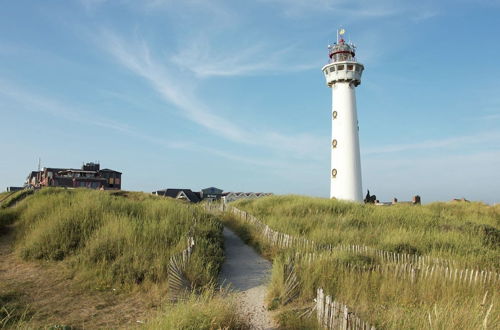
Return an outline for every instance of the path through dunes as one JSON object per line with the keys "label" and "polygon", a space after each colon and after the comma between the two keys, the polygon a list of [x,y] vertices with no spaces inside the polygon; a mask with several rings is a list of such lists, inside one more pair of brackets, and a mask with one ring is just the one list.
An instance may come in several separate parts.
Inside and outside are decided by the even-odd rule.
{"label": "path through dunes", "polygon": [[249,246],[244,243],[235,233],[224,227],[224,238],[226,258],[220,274],[220,281],[224,286],[228,286],[237,292],[239,304],[239,308],[243,314],[249,318],[250,322],[255,329],[274,329],[275,326],[270,315],[265,305],[266,285],[270,275],[272,264],[263,258]]}

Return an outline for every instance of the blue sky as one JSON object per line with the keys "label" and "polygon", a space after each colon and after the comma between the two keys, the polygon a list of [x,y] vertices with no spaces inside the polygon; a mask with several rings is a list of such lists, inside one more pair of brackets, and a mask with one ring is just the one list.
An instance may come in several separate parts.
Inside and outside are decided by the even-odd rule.
{"label": "blue sky", "polygon": [[85,161],[100,161],[101,166],[123,171],[123,189],[147,191],[169,187],[186,187],[198,189],[213,185],[228,191],[254,191],[329,196],[330,117],[331,97],[320,68],[327,62],[327,45],[335,40],[336,30],[341,25],[358,48],[358,60],[365,65],[362,84],[357,88],[357,94],[364,190],[368,189],[382,200],[407,200],[419,193],[424,202],[462,197],[491,203],[500,202],[500,19],[500,0],[417,1],[271,0],[240,1],[164,0],[120,0],[28,1],[0,1],[0,149],[0,187],[21,184],[30,170],[36,169],[39,156],[44,167],[78,167]]}

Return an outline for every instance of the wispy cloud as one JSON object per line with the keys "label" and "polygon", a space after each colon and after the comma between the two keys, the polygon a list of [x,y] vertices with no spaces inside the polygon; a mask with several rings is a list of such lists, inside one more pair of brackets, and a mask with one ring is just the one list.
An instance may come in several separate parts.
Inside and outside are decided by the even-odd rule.
{"label": "wispy cloud", "polygon": [[100,6],[109,1],[107,0],[79,0],[79,1],[86,10],[90,12],[96,9]]}
{"label": "wispy cloud", "polygon": [[495,144],[500,144],[500,132],[481,132],[476,134],[464,136],[452,137],[440,139],[421,141],[423,142],[404,144],[396,144],[370,148],[363,150],[363,155],[370,155],[402,152],[416,150],[425,150],[459,147],[464,148],[476,144],[490,143]]}
{"label": "wispy cloud", "polygon": [[288,170],[298,171],[299,168],[306,168],[312,164],[304,163],[291,162],[287,159],[277,157],[275,158],[249,157],[225,151],[209,146],[200,145],[190,141],[182,140],[177,141],[163,138],[142,133],[130,125],[103,117],[97,117],[82,109],[71,105],[66,104],[54,98],[43,96],[32,91],[26,90],[9,82],[0,79],[0,95],[4,108],[21,109],[28,111],[41,111],[53,117],[81,124],[98,127],[114,131],[129,137],[136,138],[149,144],[168,149],[177,149],[186,150],[192,152],[200,152],[238,163],[243,163],[271,169],[279,174],[281,169],[285,172]]}
{"label": "wispy cloud", "polygon": [[245,139],[243,132],[232,123],[221,117],[213,114],[207,109],[205,105],[199,102],[193,93],[193,88],[187,87],[188,83],[183,83],[179,77],[174,78],[164,65],[159,64],[153,58],[150,49],[144,40],[138,41],[130,45],[109,31],[105,31],[101,46],[106,50],[125,67],[134,73],[148,81],[154,88],[166,101],[183,110],[183,114],[192,121],[206,128],[230,139],[241,141]]}
{"label": "wispy cloud", "polygon": [[500,150],[495,150],[479,150],[468,153],[457,152],[452,154],[443,153],[414,155],[407,155],[403,156],[395,154],[390,156],[366,159],[363,165],[364,185],[377,195],[381,200],[389,200],[393,197],[398,197],[402,199],[410,199],[412,195],[419,194],[425,202],[435,200],[449,200],[453,198],[465,197],[472,200],[482,200],[488,203],[500,202],[497,184],[500,180],[500,174],[497,170],[500,166]]}
{"label": "wispy cloud", "polygon": [[156,143],[168,148],[173,148],[177,149],[188,148],[192,144],[182,141],[169,141],[160,139],[139,133],[129,125],[106,118],[102,116],[97,117],[82,109],[62,103],[57,100],[37,94],[31,91],[27,91],[4,80],[0,80],[0,95],[11,99],[19,106],[30,111],[36,110],[41,111],[54,117],[87,125],[100,127],[115,131],[123,134]]}
{"label": "wispy cloud", "polygon": [[269,131],[256,128],[247,129],[240,126],[228,119],[218,115],[206,104],[202,102],[196,92],[192,77],[186,77],[176,74],[163,62],[156,60],[147,44],[144,40],[139,39],[134,42],[128,42],[109,31],[105,31],[101,34],[105,37],[99,42],[101,47],[114,57],[119,63],[132,72],[146,80],[165,101],[175,106],[185,118],[207,129],[212,133],[223,137],[234,142],[250,145],[256,145],[280,151],[292,151],[295,157],[317,157],[317,153],[321,148],[321,139],[306,133],[289,136],[273,131]]}
{"label": "wispy cloud", "polygon": [[383,18],[403,14],[410,14],[416,19],[423,20],[435,16],[437,13],[433,6],[425,1],[418,3],[412,1],[390,0],[381,0],[377,1],[365,0],[352,1],[342,0],[259,0],[262,2],[281,6],[283,13],[288,16],[295,17],[299,17],[312,14],[322,13],[326,13],[349,20],[359,19]]}
{"label": "wispy cloud", "polygon": [[214,76],[233,76],[252,75],[266,73],[273,73],[294,72],[317,68],[322,63],[302,63],[298,62],[294,63],[294,58],[299,50],[294,46],[276,46],[270,47],[262,42],[258,44],[251,44],[243,47],[235,46],[231,49],[214,49],[209,40],[209,36],[188,41],[178,52],[171,57],[172,62],[183,68],[192,72],[198,77],[204,78]]}
{"label": "wispy cloud", "polygon": [[495,113],[493,114],[484,115],[479,117],[477,117],[481,120],[485,120],[487,121],[492,120],[496,120],[500,119],[500,113]]}
{"label": "wispy cloud", "polygon": [[93,13],[103,8],[107,5],[119,5],[127,7],[133,11],[154,15],[160,13],[179,13],[182,17],[188,13],[198,13],[203,16],[204,20],[217,20],[221,23],[221,19],[225,21],[230,20],[233,14],[224,4],[224,1],[187,0],[139,0],[141,1],[133,0],[78,0],[88,13]]}

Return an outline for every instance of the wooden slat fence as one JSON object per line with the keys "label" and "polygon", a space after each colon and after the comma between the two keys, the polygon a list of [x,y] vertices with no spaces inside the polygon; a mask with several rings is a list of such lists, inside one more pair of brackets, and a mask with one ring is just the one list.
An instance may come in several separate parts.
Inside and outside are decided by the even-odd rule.
{"label": "wooden slat fence", "polygon": [[427,279],[435,278],[449,281],[455,283],[471,285],[480,284],[494,284],[500,281],[500,273],[492,270],[470,269],[462,269],[454,267],[453,263],[444,259],[427,256],[422,256],[385,251],[362,245],[332,245],[320,244],[302,237],[297,237],[274,230],[249,213],[231,206],[223,204],[207,204],[207,210],[214,212],[222,212],[226,211],[238,216],[241,220],[250,224],[258,231],[262,234],[267,243],[281,249],[288,249],[292,248],[301,252],[297,257],[311,261],[319,257],[329,256],[324,252],[330,252],[343,251],[351,253],[378,257],[384,262],[389,263],[369,268],[370,271],[376,271],[387,274],[392,273],[399,277],[412,279],[413,282],[419,278]]}
{"label": "wooden slat fence", "polygon": [[[348,268],[353,271],[372,272],[376,272],[388,276],[392,276],[399,279],[408,280],[413,283],[419,280],[430,280],[435,279],[441,281],[446,281],[453,284],[474,285],[493,285],[500,281],[499,274],[495,272],[476,269],[464,269],[452,268],[436,265],[426,265],[422,266],[405,263],[391,263],[371,265],[346,264],[338,263],[339,267]],[[295,263],[303,262],[309,264],[316,260],[325,259],[332,259],[332,254],[325,253],[321,254],[317,253],[298,253],[295,254]]]}
{"label": "wooden slat fence", "polygon": [[189,290],[191,286],[185,275],[185,271],[188,264],[193,251],[195,245],[195,241],[193,237],[188,237],[187,242],[187,247],[180,252],[171,256],[169,262],[167,272],[168,290],[168,294],[171,300],[178,300],[183,294]]}
{"label": "wooden slat fence", "polygon": [[323,289],[317,289],[316,306],[316,312],[318,323],[325,329],[352,330],[375,330],[375,327],[364,321],[357,315],[346,305],[333,299],[331,296],[324,294]]}

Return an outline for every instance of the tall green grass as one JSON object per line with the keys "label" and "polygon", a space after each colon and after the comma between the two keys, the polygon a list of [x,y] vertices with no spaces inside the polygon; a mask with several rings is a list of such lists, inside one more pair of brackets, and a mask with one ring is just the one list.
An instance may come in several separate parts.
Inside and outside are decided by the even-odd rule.
{"label": "tall green grass", "polygon": [[0,209],[7,208],[12,206],[26,197],[34,193],[34,190],[30,189],[23,189],[25,190],[20,190],[16,192],[10,193],[10,192],[0,197]]}
{"label": "tall green grass", "polygon": [[[273,260],[273,270],[268,300],[276,304],[284,294],[285,265],[294,264],[299,283],[300,292],[298,298],[291,304],[298,309],[310,305],[315,297],[317,288],[323,288],[327,294],[348,305],[363,319],[381,329],[479,329],[486,325],[485,329],[497,329],[500,325],[500,316],[498,286],[494,284],[476,285],[469,286],[444,280],[436,277],[412,281],[392,273],[382,273],[369,270],[386,261],[373,257],[341,251],[317,253],[317,258],[311,262],[298,260],[292,261],[296,255],[294,249],[282,251],[272,246],[249,224],[230,214],[225,214],[222,219]],[[327,244],[349,244],[366,245],[390,251],[444,257],[458,265],[480,267],[498,271],[500,252],[499,234],[500,208],[479,203],[435,203],[423,206],[399,205],[388,207],[378,207],[324,199],[293,196],[275,196],[254,200],[242,200],[231,204],[252,214],[276,230]],[[283,313],[281,319],[290,314],[290,307],[282,307]],[[287,328],[289,322],[282,321]]]}
{"label": "tall green grass", "polygon": [[[337,255],[330,255],[326,258],[319,258],[312,262],[295,262],[295,271],[300,281],[300,294],[295,304],[309,305],[314,299],[318,288],[323,288],[325,292],[351,307],[356,314],[379,329],[481,329],[486,320],[487,329],[496,329],[500,324],[500,316],[498,286],[492,285],[466,285],[450,282],[439,278],[421,279],[412,282],[409,277],[404,278],[391,273],[383,273],[363,269],[362,265],[370,265],[372,261],[344,252]],[[270,299],[279,299],[284,293],[283,268],[291,263],[284,255],[277,255],[273,262],[273,271],[270,288]],[[353,268],[351,264],[357,264],[358,268]]]}
{"label": "tall green grass", "polygon": [[159,316],[148,323],[144,328],[151,329],[192,330],[230,329],[239,330],[251,329],[248,322],[236,307],[237,303],[234,296],[220,294],[211,289],[207,289],[200,295],[190,295],[187,299],[177,303],[168,305],[164,308],[164,312]]}
{"label": "tall green grass", "polygon": [[10,194],[11,193],[6,191],[4,192],[0,192],[0,201],[6,197],[6,196]]}
{"label": "tall green grass", "polygon": [[222,227],[214,218],[193,205],[139,193],[95,191],[90,190],[43,189],[32,196],[28,197],[7,213],[0,214],[1,219],[11,222],[14,216],[16,220],[16,250],[23,259],[31,260],[63,261],[75,269],[79,275],[98,286],[106,286],[112,283],[123,284],[141,283],[145,281],[156,283],[166,280],[169,257],[187,247],[187,236],[194,236],[196,244],[188,270],[188,276],[196,286],[203,286],[215,280],[223,259],[222,240]]}
{"label": "tall green grass", "polygon": [[487,205],[480,203],[434,203],[418,206],[404,204],[386,207],[345,202],[327,199],[296,196],[272,196],[254,200],[241,200],[232,204],[236,207],[249,212],[277,231],[308,238],[319,243],[331,244],[366,245],[376,248],[399,253],[407,253],[453,259],[459,267],[500,268],[500,207]]}

